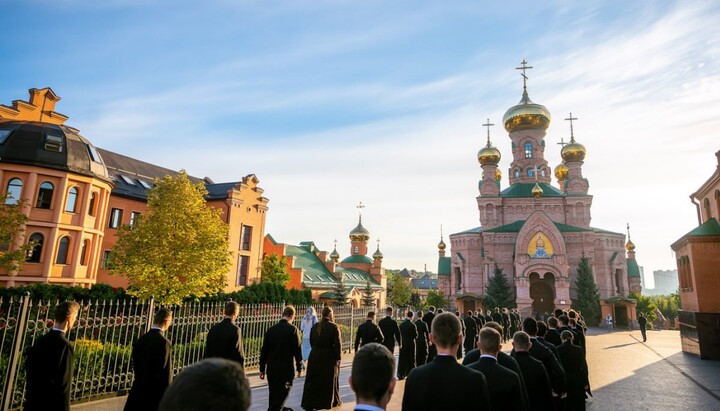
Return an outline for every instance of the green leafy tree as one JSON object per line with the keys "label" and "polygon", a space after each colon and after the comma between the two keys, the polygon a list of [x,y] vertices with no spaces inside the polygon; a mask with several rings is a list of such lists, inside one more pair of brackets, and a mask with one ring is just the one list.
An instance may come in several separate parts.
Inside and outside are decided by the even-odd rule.
{"label": "green leafy tree", "polygon": [[221,210],[207,206],[204,197],[207,193],[203,183],[192,184],[184,171],[177,175],[165,177],[155,181],[155,187],[148,191],[147,211],[131,226],[121,226],[117,232],[118,240],[112,251],[111,269],[113,274],[127,276],[131,286],[128,293],[139,298],[147,298],[153,295],[162,303],[177,304],[190,295],[201,297],[221,291],[226,283],[226,277],[230,263],[230,255],[228,243],[228,226],[221,220]]}
{"label": "green leafy tree", "polygon": [[22,269],[22,266],[28,255],[35,246],[35,242],[29,242],[21,245],[17,244],[25,233],[25,226],[29,218],[20,211],[26,200],[18,200],[6,193],[0,197],[0,270],[6,271],[12,276]]}
{"label": "green leafy tree", "polygon": [[392,274],[388,275],[388,300],[391,305],[402,307],[407,306],[411,299],[412,290],[408,282],[403,279],[397,272]]}
{"label": "green leafy tree", "polygon": [[418,308],[422,308],[423,302],[422,298],[420,296],[418,290],[412,288],[411,292],[410,305],[413,307]]}
{"label": "green leafy tree", "polygon": [[678,315],[678,311],[680,307],[680,297],[678,292],[668,295],[649,296],[649,299],[660,311],[663,315],[665,317],[670,320],[674,320]]}
{"label": "green leafy tree", "polygon": [[576,310],[580,310],[587,324],[592,325],[600,324],[600,312],[599,293],[592,274],[588,256],[583,255],[581,258],[577,268],[577,278],[575,282],[577,293],[577,298],[573,300],[573,306]]}
{"label": "green leafy tree", "polygon": [[284,286],[291,280],[291,276],[287,271],[287,263],[285,259],[275,254],[264,255],[261,265],[261,281],[266,282],[283,285]]}
{"label": "green leafy tree", "polygon": [[365,288],[363,290],[362,299],[362,303],[364,307],[376,307],[376,297],[375,292],[372,288],[370,282],[368,281]]}
{"label": "green leafy tree", "polygon": [[507,278],[504,274],[502,269],[495,264],[493,276],[489,280],[486,289],[484,304],[486,308],[491,309],[495,307],[504,308],[515,308],[515,300],[514,291],[512,286]]}
{"label": "green leafy tree", "polygon": [[656,306],[652,299],[637,292],[629,294],[629,297],[637,301],[636,311],[636,315],[642,313],[646,318],[649,323],[653,322],[657,319]]}
{"label": "green leafy tree", "polygon": [[341,279],[337,284],[334,290],[335,298],[336,302],[334,304],[342,306],[348,304],[348,299],[349,291],[344,282],[344,279]]}
{"label": "green leafy tree", "polygon": [[426,305],[433,306],[438,308],[442,308],[447,306],[447,300],[442,292],[437,290],[430,290],[426,298]]}

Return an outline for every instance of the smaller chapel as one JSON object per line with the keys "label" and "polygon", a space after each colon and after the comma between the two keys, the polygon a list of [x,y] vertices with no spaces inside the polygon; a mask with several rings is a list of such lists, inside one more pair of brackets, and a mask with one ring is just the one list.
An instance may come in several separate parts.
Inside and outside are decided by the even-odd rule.
{"label": "smaller chapel", "polygon": [[[589,180],[583,176],[583,166],[587,152],[586,148],[574,138],[572,113],[567,119],[570,125],[570,143],[561,142],[562,163],[551,169],[545,157],[546,133],[552,118],[550,111],[544,106],[533,102],[528,95],[526,70],[533,68],[522,61],[523,92],[519,102],[507,110],[502,120],[509,139],[512,161],[508,170],[508,185],[503,187],[502,173],[498,167],[502,153],[490,141],[490,121],[483,125],[487,128],[487,143],[476,155],[482,169],[477,200],[480,226],[449,235],[450,251],[448,255],[442,236],[439,245],[439,288],[456,308],[464,311],[495,308],[482,306],[486,287],[497,266],[514,286],[517,307],[524,316],[545,315],[555,308],[569,309],[576,294],[575,286],[578,265],[583,255],[588,257],[601,299],[602,319],[610,312],[619,325],[630,324],[635,320],[635,301],[626,297],[632,292],[640,291],[640,273],[635,257],[634,244],[622,234],[590,226],[593,196],[589,192]],[[552,183],[553,173],[558,185]]]}

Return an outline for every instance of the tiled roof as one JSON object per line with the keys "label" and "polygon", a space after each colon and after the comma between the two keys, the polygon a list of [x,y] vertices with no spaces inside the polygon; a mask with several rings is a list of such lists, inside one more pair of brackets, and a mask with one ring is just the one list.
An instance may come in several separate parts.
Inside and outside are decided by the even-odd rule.
{"label": "tiled roof", "polygon": [[337,267],[336,270],[342,273],[345,284],[350,287],[354,286],[361,287],[366,287],[368,282],[370,282],[372,288],[381,288],[378,282],[374,280],[372,276],[368,273],[357,269],[351,268],[343,268]]}
{"label": "tiled roof", "polygon": [[720,236],[720,225],[715,218],[710,218],[704,223],[698,227],[686,234],[685,236]]}
{"label": "tiled roof", "polygon": [[372,264],[373,262],[369,257],[362,255],[351,255],[342,260],[341,263],[367,264]]}
{"label": "tiled roof", "polygon": [[[511,232],[519,232],[525,224],[526,220],[518,220],[514,222],[506,225],[505,225],[485,230],[485,232],[496,232],[500,233]],[[590,231],[594,231],[597,229],[590,229],[581,227],[573,226],[555,222],[553,222],[560,232],[577,232]]]}
{"label": "tiled roof", "polygon": [[[287,256],[294,257],[294,262],[292,268],[298,269],[302,269],[303,275],[302,283],[307,287],[312,288],[322,288],[335,287],[338,281],[333,274],[329,271],[327,267],[310,249],[315,247],[314,243],[310,242],[303,242],[301,246],[290,245],[286,245],[285,250]],[[365,287],[369,281],[371,286],[376,289],[381,289],[380,284],[368,273],[357,269],[336,267],[336,271],[342,274],[343,280],[348,288],[359,287]]]}
{"label": "tiled roof", "polygon": [[436,279],[412,279],[411,282],[411,286],[416,289],[428,290],[431,289],[437,289],[438,285],[438,280]]}
{"label": "tiled roof", "polygon": [[451,235],[451,236],[463,234],[478,234],[483,232],[481,231],[483,231],[481,227],[478,227],[470,229],[464,231],[452,234]]}
{"label": "tiled roof", "polygon": [[449,257],[439,257],[438,266],[438,276],[449,276],[451,273],[451,258]]}
{"label": "tiled roof", "polygon": [[626,260],[628,277],[631,277],[640,278],[640,272],[639,267],[637,262],[634,258],[630,258]]}
{"label": "tiled roof", "polygon": [[[517,198],[524,197],[533,197],[532,190],[536,183],[516,183],[503,190],[500,194],[501,197],[513,197]],[[557,188],[545,183],[539,182],[538,185],[542,188],[543,192],[542,197],[562,197],[566,195]]]}

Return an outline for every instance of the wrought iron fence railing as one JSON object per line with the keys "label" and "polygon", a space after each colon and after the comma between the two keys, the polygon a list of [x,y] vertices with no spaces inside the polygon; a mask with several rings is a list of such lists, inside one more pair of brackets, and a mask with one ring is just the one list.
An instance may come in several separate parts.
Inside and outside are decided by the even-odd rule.
{"label": "wrought iron fence railing", "polygon": [[[124,393],[131,387],[133,379],[131,360],[132,344],[150,327],[157,304],[151,299],[146,301],[126,300],[88,301],[82,302],[76,325],[67,335],[74,345],[75,355],[71,393],[71,401],[75,403]],[[3,388],[0,394],[0,410],[19,409],[23,403],[25,387],[25,353],[37,340],[53,326],[53,314],[57,301],[32,301],[27,295],[18,299],[0,299],[0,380]],[[199,302],[173,307],[173,323],[166,335],[172,343],[173,366],[176,374],[183,368],[202,359],[207,331],[223,318],[224,302]],[[284,304],[241,305],[237,324],[242,330],[246,356],[245,365],[246,370],[257,369],[263,337],[266,330],[281,319]],[[352,347],[356,329],[371,308],[355,308],[351,306],[333,306],[335,320],[341,331],[343,352],[349,352]],[[307,306],[296,306],[295,324],[298,328]],[[322,305],[314,305],[319,314]]]}

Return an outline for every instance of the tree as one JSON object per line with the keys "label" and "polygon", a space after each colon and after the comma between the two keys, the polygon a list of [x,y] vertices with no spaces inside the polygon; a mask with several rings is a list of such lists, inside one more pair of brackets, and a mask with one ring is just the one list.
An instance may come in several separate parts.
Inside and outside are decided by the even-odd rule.
{"label": "tree", "polygon": [[649,323],[654,322],[657,318],[656,310],[656,306],[651,297],[645,296],[637,292],[633,292],[635,293],[631,293],[629,297],[637,301],[636,310],[636,315],[642,313],[646,318]]}
{"label": "tree", "polygon": [[341,279],[337,284],[334,290],[335,297],[336,303],[334,304],[338,305],[343,306],[348,304],[348,297],[349,291],[344,282],[344,279]]}
{"label": "tree", "polygon": [[592,274],[588,257],[583,254],[577,268],[577,278],[575,283],[577,291],[577,298],[573,300],[573,307],[581,312],[587,324],[592,325],[600,324],[600,312],[599,293]]}
{"label": "tree", "polygon": [[270,283],[279,284],[286,286],[291,279],[290,275],[287,271],[287,263],[285,259],[275,254],[264,255],[261,265],[261,281]]}
{"label": "tree", "polygon": [[207,206],[204,197],[207,192],[202,182],[192,184],[184,171],[175,176],[165,176],[162,180],[156,179],[154,188],[148,191],[147,211],[131,226],[127,225],[120,227],[117,233],[118,239],[112,250],[111,267],[113,274],[127,276],[131,286],[128,293],[139,298],[147,298],[154,295],[159,301],[168,304],[180,304],[185,297],[192,295],[199,297],[220,292],[226,284],[226,277],[230,263],[230,255],[228,243],[228,226],[221,219],[221,210]]}
{"label": "tree", "polygon": [[29,219],[21,210],[25,200],[17,200],[7,193],[0,196],[0,270],[6,271],[11,277],[23,268],[22,266],[28,256],[35,246],[35,242],[30,241],[22,245],[18,244],[25,234],[25,225]]}
{"label": "tree", "polygon": [[447,306],[447,301],[444,294],[442,292],[435,290],[430,290],[426,298],[426,304],[429,306],[433,306],[438,308],[442,308]]}
{"label": "tree", "polygon": [[388,276],[388,300],[391,305],[402,307],[407,306],[411,298],[411,288],[408,282],[406,281],[398,274],[394,273]]}
{"label": "tree", "polygon": [[363,290],[362,301],[363,307],[376,307],[376,297],[375,292],[372,288],[370,282],[368,281],[365,288]]}
{"label": "tree", "polygon": [[510,283],[507,278],[503,273],[503,270],[495,264],[493,276],[489,279],[486,291],[484,305],[487,309],[491,309],[495,307],[504,308],[514,308],[515,304],[515,299],[512,285]]}

